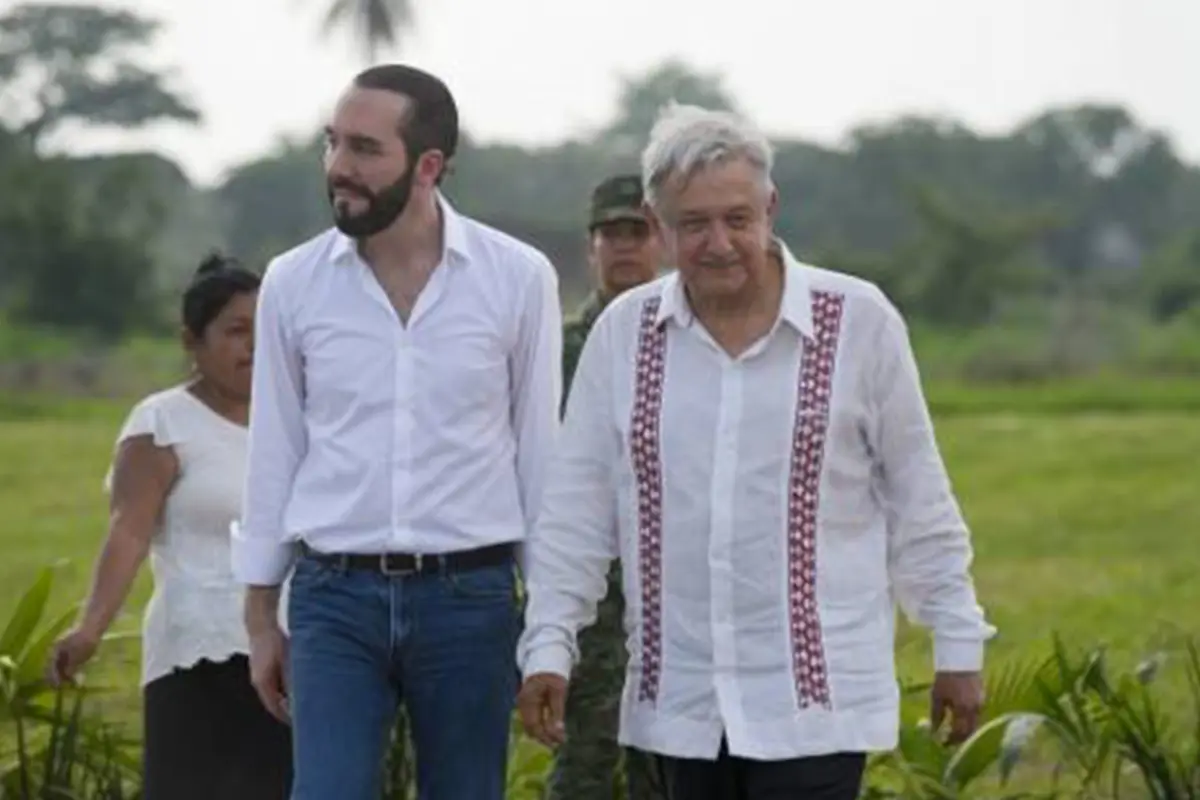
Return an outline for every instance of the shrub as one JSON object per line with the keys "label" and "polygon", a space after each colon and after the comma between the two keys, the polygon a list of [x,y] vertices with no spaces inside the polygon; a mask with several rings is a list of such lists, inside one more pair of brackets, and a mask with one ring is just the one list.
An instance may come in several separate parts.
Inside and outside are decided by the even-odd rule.
{"label": "shrub", "polygon": [[76,800],[134,800],[138,795],[138,763],[129,748],[131,743],[120,738],[114,730],[83,713],[87,692],[81,687],[53,688],[44,680],[43,670],[55,639],[67,628],[74,616],[73,608],[44,624],[54,574],[48,568],[41,571],[22,596],[0,635],[0,800],[50,800],[55,797]]}
{"label": "shrub", "polygon": [[[1014,663],[989,677],[987,718],[970,739],[957,747],[944,747],[923,721],[906,720],[897,751],[873,760],[870,786],[866,796],[872,800],[918,800],[1050,798],[1089,798],[1111,800],[1197,800],[1200,796],[1200,652],[1192,641],[1186,645],[1183,661],[1192,707],[1168,711],[1152,691],[1164,659],[1161,654],[1146,660],[1130,673],[1114,677],[1103,648],[1072,654],[1056,636],[1052,653],[1043,659]],[[1010,787],[1018,763],[1035,760],[1045,769],[1034,790]]]}
{"label": "shrub", "polygon": [[[863,797],[869,800],[997,800],[1077,798],[1089,800],[1200,800],[1200,648],[1191,640],[1178,653],[1189,703],[1168,706],[1159,690],[1171,660],[1160,652],[1125,673],[1112,670],[1103,647],[1074,652],[1055,637],[1048,655],[1018,659],[988,670],[986,715],[976,733],[960,746],[945,746],[923,717],[928,686],[906,686],[898,748],[871,758]],[[41,674],[52,644],[74,617],[73,609],[45,622],[53,572],[44,568],[22,596],[0,636],[0,800],[135,800],[140,797],[137,745],[84,711],[89,696],[98,691],[80,686],[57,690],[47,685]],[[523,736],[514,717],[508,796],[514,800],[531,800],[542,795],[552,754]],[[402,713],[386,758],[384,800],[410,800],[415,797],[415,767],[407,723]],[[1020,766],[1029,767],[1032,775],[1017,775]]]}

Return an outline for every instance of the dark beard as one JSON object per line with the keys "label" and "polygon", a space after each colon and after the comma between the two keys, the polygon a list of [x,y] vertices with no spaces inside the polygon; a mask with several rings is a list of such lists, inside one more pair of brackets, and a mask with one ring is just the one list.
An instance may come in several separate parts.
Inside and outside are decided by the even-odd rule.
{"label": "dark beard", "polygon": [[[412,171],[408,170],[398,181],[378,192],[373,193],[360,186],[344,182],[329,184],[328,193],[336,227],[344,234],[355,239],[365,239],[384,231],[402,214],[410,199],[413,179]],[[334,198],[334,191],[339,188],[348,189],[368,201],[368,209],[354,216],[340,208],[338,202]]]}

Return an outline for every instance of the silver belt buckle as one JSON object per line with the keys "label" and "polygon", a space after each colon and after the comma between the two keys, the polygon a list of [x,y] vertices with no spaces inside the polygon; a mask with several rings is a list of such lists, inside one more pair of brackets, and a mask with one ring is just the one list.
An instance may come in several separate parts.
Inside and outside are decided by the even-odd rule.
{"label": "silver belt buckle", "polygon": [[385,553],[380,555],[380,570],[382,574],[388,577],[403,577],[418,573],[422,570],[423,564],[423,558],[422,554],[416,554],[412,556],[414,563],[412,567],[399,568],[394,569],[389,566],[389,559],[396,554]]}

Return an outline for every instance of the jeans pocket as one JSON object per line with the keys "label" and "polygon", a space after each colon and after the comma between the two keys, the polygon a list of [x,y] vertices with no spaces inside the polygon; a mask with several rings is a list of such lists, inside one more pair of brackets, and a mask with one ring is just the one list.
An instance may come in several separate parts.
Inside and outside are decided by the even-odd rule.
{"label": "jeans pocket", "polygon": [[319,589],[326,585],[334,578],[338,571],[311,558],[299,558],[296,563],[291,579],[289,591],[294,593],[296,590]]}
{"label": "jeans pocket", "polygon": [[515,574],[512,566],[501,566],[446,573],[445,579],[452,595],[460,598],[497,600],[510,599],[515,600]]}

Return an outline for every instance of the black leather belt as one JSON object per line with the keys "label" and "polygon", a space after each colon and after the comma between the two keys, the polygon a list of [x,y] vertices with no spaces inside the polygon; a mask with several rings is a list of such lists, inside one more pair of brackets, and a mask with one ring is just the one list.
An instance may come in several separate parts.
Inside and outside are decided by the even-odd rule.
{"label": "black leather belt", "polygon": [[371,571],[390,576],[418,575],[471,570],[514,563],[515,546],[511,541],[475,549],[438,554],[381,553],[377,554],[343,553],[327,553],[316,551],[302,541],[300,547],[303,556],[325,565],[344,570],[350,569]]}

